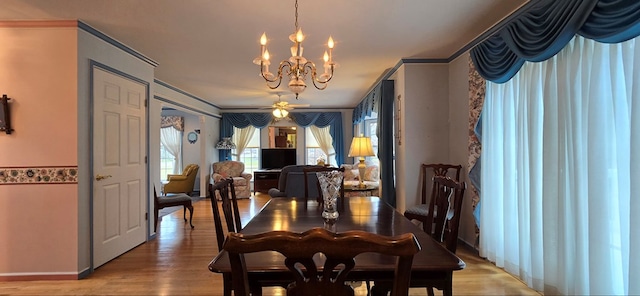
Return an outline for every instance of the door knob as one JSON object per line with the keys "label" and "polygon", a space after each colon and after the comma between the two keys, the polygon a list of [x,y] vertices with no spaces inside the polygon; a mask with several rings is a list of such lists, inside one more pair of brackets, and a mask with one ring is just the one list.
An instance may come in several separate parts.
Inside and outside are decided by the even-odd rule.
{"label": "door knob", "polygon": [[98,181],[112,177],[111,175],[103,175],[97,174],[95,178],[96,180],[97,181]]}

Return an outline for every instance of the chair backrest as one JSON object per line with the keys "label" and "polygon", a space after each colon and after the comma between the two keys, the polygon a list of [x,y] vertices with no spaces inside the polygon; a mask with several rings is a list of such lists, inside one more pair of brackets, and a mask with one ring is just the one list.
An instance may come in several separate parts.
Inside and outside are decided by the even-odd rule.
{"label": "chair backrest", "polygon": [[314,197],[309,194],[314,186],[318,193],[316,199],[319,203],[323,203],[323,195],[320,183],[316,174],[319,172],[323,172],[338,171],[342,173],[343,177],[341,181],[340,194],[340,206],[344,209],[344,174],[345,168],[343,167],[338,168],[334,167],[329,167],[314,166],[303,169],[304,179],[304,193],[305,201],[308,201],[310,197]]}
{"label": "chair backrest", "polygon": [[[455,176],[454,180],[459,181],[460,179],[460,172],[462,167],[461,165],[443,164],[422,164],[420,173],[422,178],[421,203],[426,205],[427,201],[427,188],[432,179],[433,176],[448,176],[452,177]],[[433,197],[433,186],[432,191],[431,197]]]}
{"label": "chair backrest", "polygon": [[245,168],[245,164],[240,161],[234,161],[231,160],[218,162],[212,164],[212,171],[215,173],[225,173],[229,177],[238,177],[244,172]]}
{"label": "chair backrest", "polygon": [[433,181],[435,188],[435,197],[438,213],[435,218],[435,229],[433,237],[440,242],[444,241],[447,249],[455,254],[457,248],[458,232],[463,198],[466,187],[466,183],[457,181],[445,176],[434,176]]}
{"label": "chair backrest", "polygon": [[197,172],[199,168],[200,167],[196,164],[188,164],[183,170],[182,174],[186,176],[188,176],[192,174],[195,175]]}
{"label": "chair backrest", "polygon": [[[289,197],[304,198],[304,177],[303,169],[311,167],[318,167],[314,165],[289,165],[282,168],[279,178],[278,183],[278,190],[281,192],[286,193],[286,196]],[[314,190],[309,193],[313,196],[317,196],[319,194]]]}
{"label": "chair backrest", "polygon": [[[408,295],[410,276],[413,257],[421,248],[412,232],[394,237],[382,236],[362,231],[348,231],[337,234],[322,228],[314,228],[303,233],[298,233],[283,231],[275,231],[253,235],[245,235],[237,233],[229,233],[223,248],[229,253],[235,295],[249,295],[249,291],[246,267],[243,254],[270,250],[281,253],[286,257],[285,264],[292,273],[295,280],[288,288],[287,295],[347,295],[353,295],[353,291],[350,286],[345,285],[345,279],[355,265],[354,257],[361,253],[370,252],[378,253],[397,257],[393,288],[391,295]],[[318,253],[322,253],[326,258],[324,265],[319,269],[312,257]]]}
{"label": "chair backrest", "polygon": [[212,198],[211,199],[212,208],[217,241],[219,251],[221,252],[225,236],[225,233],[223,229],[221,215],[219,210],[215,192],[218,191],[219,195],[222,199],[221,203],[228,232],[239,232],[242,228],[235,191],[232,178],[225,178],[214,184],[209,184],[209,194]]}

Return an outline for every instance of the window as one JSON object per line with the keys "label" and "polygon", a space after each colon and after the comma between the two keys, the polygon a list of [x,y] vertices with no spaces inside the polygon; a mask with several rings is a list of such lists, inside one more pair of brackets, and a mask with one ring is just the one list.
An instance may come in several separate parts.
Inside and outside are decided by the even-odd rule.
{"label": "window", "polygon": [[327,157],[320,147],[314,136],[309,128],[305,128],[305,164],[314,165],[316,164],[319,157],[323,157],[327,163]]}
{"label": "window", "polygon": [[163,182],[167,180],[167,175],[170,174],[174,174],[175,170],[175,163],[174,156],[167,150],[163,144],[161,144],[160,147],[160,167],[161,179]]}
{"label": "window", "polygon": [[368,137],[370,137],[372,145],[373,150],[376,155],[377,156],[374,156],[366,157],[367,160],[377,160],[378,150],[377,124],[377,118],[372,118],[374,119],[366,119],[364,122],[365,127],[365,131],[364,135]]}
{"label": "window", "polygon": [[330,127],[328,126],[320,128],[312,125],[305,129],[305,134],[306,164],[313,164],[317,163],[317,159],[322,156],[325,160],[325,164],[332,165],[336,165],[336,154],[333,145],[333,139],[329,131]]}
{"label": "window", "polygon": [[231,153],[235,159],[244,163],[245,167],[244,173],[248,173],[253,174],[254,170],[258,170],[260,167],[260,157],[259,159],[260,151],[260,132],[256,130],[253,134],[247,145],[241,154],[236,156],[236,149],[232,149]]}

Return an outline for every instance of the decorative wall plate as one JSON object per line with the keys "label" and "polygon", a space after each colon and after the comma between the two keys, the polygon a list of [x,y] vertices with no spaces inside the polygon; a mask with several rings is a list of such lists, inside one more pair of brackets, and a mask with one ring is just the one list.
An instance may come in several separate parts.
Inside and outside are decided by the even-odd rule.
{"label": "decorative wall plate", "polygon": [[197,142],[198,136],[196,132],[189,132],[187,136],[187,140],[188,140],[190,144],[193,144]]}

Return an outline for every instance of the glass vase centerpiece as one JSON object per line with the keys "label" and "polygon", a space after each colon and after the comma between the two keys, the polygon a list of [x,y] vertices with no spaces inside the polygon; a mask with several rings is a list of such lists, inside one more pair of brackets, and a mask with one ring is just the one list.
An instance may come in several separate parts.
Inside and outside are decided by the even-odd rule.
{"label": "glass vase centerpiece", "polygon": [[324,208],[323,207],[322,217],[327,221],[333,221],[337,220],[339,215],[338,211],[337,202],[340,193],[343,177],[343,173],[339,171],[325,171],[323,172],[316,172],[318,179],[322,191]]}

